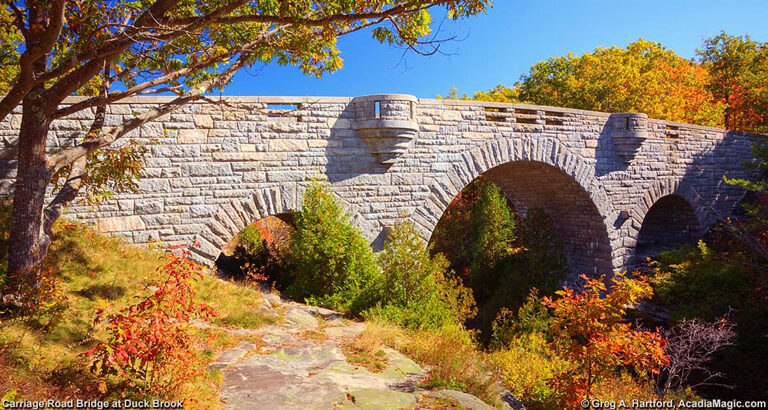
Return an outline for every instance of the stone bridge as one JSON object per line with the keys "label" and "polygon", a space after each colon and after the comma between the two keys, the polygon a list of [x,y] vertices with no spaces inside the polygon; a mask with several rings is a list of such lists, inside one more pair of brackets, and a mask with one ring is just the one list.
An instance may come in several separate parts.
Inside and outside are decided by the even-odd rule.
{"label": "stone bridge", "polygon": [[[223,246],[245,226],[265,216],[289,213],[300,208],[303,192],[313,179],[328,181],[358,226],[375,246],[380,246],[389,228],[400,218],[410,219],[427,239],[456,193],[481,174],[497,182],[520,213],[533,206],[544,208],[555,220],[573,272],[601,273],[630,267],[647,251],[696,239],[717,220],[729,215],[743,193],[725,184],[722,177],[748,177],[741,164],[751,158],[750,147],[757,136],[713,128],[650,119],[639,113],[606,113],[530,105],[426,99],[390,94],[352,98],[314,97],[224,97],[224,103],[193,103],[134,132],[129,137],[152,142],[138,193],[119,195],[96,209],[83,205],[72,206],[67,215],[138,245],[158,241],[168,245],[201,242],[193,251],[198,260],[211,266]],[[86,112],[54,122],[50,150],[70,145],[82,137],[94,115]],[[115,125],[168,99],[161,97],[133,98],[109,107],[107,125]],[[5,193],[12,191],[14,161],[0,162],[0,189]],[[0,136],[16,137],[21,117],[18,111],[0,126]]]}

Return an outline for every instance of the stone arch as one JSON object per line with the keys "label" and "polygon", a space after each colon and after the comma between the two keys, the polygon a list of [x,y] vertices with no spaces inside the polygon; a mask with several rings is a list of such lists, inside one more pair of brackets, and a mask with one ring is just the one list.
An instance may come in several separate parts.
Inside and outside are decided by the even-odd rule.
{"label": "stone arch", "polygon": [[[219,204],[214,214],[204,223],[203,227],[195,237],[193,243],[189,245],[194,260],[209,267],[213,266],[223,247],[246,226],[261,218],[294,212],[300,209],[306,186],[293,183],[289,183],[258,189],[244,199],[235,199]],[[337,196],[336,197],[351,218],[356,226],[361,229],[365,237],[370,241],[374,231],[367,220],[362,217],[355,206]]]}
{"label": "stone arch", "polygon": [[557,139],[543,137],[524,137],[495,139],[458,155],[453,165],[444,176],[436,177],[429,185],[429,194],[416,209],[411,218],[424,237],[429,238],[443,213],[455,196],[467,185],[481,174],[515,163],[531,167],[544,167],[554,171],[561,182],[569,184],[591,208],[593,226],[595,226],[594,251],[600,254],[599,260],[589,273],[617,268],[621,262],[612,251],[621,239],[607,224],[616,220],[616,214],[603,187],[595,177],[594,164],[573,153]]}
{"label": "stone arch", "polygon": [[662,198],[670,195],[674,195],[683,199],[690,205],[702,231],[706,230],[714,224],[717,220],[712,208],[708,204],[706,200],[694,189],[692,185],[678,179],[669,178],[655,181],[645,193],[632,212],[631,217],[634,221],[633,225],[639,230],[648,212],[655,203]]}
{"label": "stone arch", "polygon": [[633,219],[631,240],[633,248],[631,254],[636,262],[644,256],[648,256],[665,241],[670,247],[680,245],[698,237],[717,221],[713,211],[699,193],[688,183],[670,178],[654,182],[633,210],[631,217]]}

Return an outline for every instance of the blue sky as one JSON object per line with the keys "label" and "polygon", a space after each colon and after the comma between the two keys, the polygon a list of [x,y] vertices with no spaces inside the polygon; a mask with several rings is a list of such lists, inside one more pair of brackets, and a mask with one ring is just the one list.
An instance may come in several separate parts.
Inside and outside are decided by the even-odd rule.
{"label": "blue sky", "polygon": [[[442,45],[446,55],[422,56],[411,53],[402,58],[402,50],[378,44],[366,32],[356,33],[340,40],[339,44],[344,60],[343,69],[319,79],[304,75],[295,68],[273,65],[251,69],[237,74],[233,83],[225,89],[224,95],[358,96],[377,93],[405,93],[428,99],[446,93],[454,85],[462,94],[492,88],[499,84],[511,85],[532,65],[551,56],[588,52],[599,46],[624,46],[639,38],[660,42],[683,57],[692,58],[704,38],[713,36],[724,30],[731,34],[750,34],[754,40],[768,41],[768,0],[730,1],[687,0],[643,1],[614,0],[550,1],[495,0],[493,8],[486,14],[456,23],[446,23],[443,29],[444,35],[456,35],[461,39]],[[440,21],[442,13],[434,13],[434,19]]]}

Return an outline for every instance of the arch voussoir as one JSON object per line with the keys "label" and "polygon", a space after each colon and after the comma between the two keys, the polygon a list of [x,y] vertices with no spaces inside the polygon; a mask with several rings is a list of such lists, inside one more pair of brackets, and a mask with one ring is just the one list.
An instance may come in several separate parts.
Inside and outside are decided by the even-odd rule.
{"label": "arch voussoir", "polygon": [[213,265],[221,250],[230,240],[249,224],[269,215],[276,215],[295,210],[288,206],[292,201],[283,199],[291,197],[282,193],[281,187],[275,186],[256,190],[243,199],[234,199],[220,204],[213,215],[204,225],[194,239],[198,246],[189,246],[193,253],[193,257],[196,261],[209,267]]}
{"label": "arch voussoir", "polygon": [[[304,192],[297,184],[285,183],[280,185],[272,186],[256,190],[246,197],[241,199],[235,199],[219,204],[216,210],[195,236],[191,246],[192,256],[196,261],[207,266],[213,266],[222,248],[236,235],[248,225],[265,217],[297,211],[301,202]],[[361,229],[365,237],[369,240],[374,240],[374,230],[366,219],[358,212],[357,207],[336,196],[339,201],[356,226]],[[200,246],[194,246],[195,241]]]}
{"label": "arch voussoir", "polygon": [[231,203],[227,202],[228,203],[223,203],[219,206],[219,210],[218,212],[222,214],[222,219],[229,223],[233,235],[236,234],[246,226],[247,222],[240,217],[234,207]]}
{"label": "arch voussoir", "polygon": [[238,225],[242,220],[242,223],[247,225],[249,222],[247,221],[253,220],[254,216],[252,213],[246,211],[244,204],[246,203],[247,199],[239,200],[233,199],[229,201],[229,205],[234,211],[233,217],[239,218]]}
{"label": "arch voussoir", "polygon": [[594,165],[585,161],[582,157],[573,153],[559,140],[552,138],[537,138],[536,135],[510,139],[500,138],[494,139],[460,154],[444,178],[436,178],[428,182],[429,194],[416,208],[411,218],[424,238],[429,238],[446,209],[459,192],[476,178],[502,165],[518,162],[527,162],[545,164],[559,170],[582,189],[588,202],[592,204],[598,215],[591,223],[597,235],[605,239],[595,238],[594,240],[601,243],[600,247],[605,265],[618,267],[620,257],[614,256],[614,248],[621,239],[606,223],[616,216],[612,204],[599,181],[595,178]]}

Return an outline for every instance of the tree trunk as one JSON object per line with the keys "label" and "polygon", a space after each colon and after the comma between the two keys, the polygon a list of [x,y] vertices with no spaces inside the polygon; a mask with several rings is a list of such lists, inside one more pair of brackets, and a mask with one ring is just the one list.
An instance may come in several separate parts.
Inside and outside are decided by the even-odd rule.
{"label": "tree trunk", "polygon": [[[9,239],[8,270],[3,288],[15,296],[26,286],[39,286],[38,267],[46,254],[51,240],[42,230],[42,220],[46,189],[50,181],[51,175],[47,166],[46,145],[51,115],[47,101],[44,97],[45,85],[41,83],[26,94],[22,102],[22,120],[18,143],[18,160],[16,181],[14,187],[13,209]],[[46,10],[31,4],[28,10],[29,26],[45,26],[48,20]],[[47,67],[47,56],[43,55],[21,70],[32,71],[28,75],[37,76],[45,72]],[[31,30],[24,34],[28,48],[37,47],[42,40],[42,32]],[[0,289],[0,303],[3,295]]]}
{"label": "tree trunk", "polygon": [[46,113],[45,104],[36,89],[29,93],[23,101],[23,112],[18,145],[18,165],[13,202],[14,202],[9,241],[9,250],[8,273],[5,287],[13,293],[20,291],[22,286],[37,286],[36,269],[46,254],[50,243],[50,238],[43,231],[42,226],[46,189],[50,181],[51,175],[47,169],[46,156],[46,143],[50,121]]}

